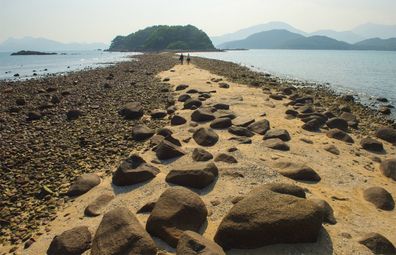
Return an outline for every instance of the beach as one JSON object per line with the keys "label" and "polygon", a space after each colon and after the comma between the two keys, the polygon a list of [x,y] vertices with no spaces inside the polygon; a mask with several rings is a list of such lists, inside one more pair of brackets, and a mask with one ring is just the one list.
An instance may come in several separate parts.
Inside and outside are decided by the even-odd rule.
{"label": "beach", "polygon": [[[377,115],[374,110],[355,102],[347,95],[340,96],[325,88],[300,87],[294,88],[271,75],[254,72],[247,68],[229,62],[193,57],[191,65],[179,65],[174,54],[145,54],[137,57],[137,61],[124,62],[113,66],[48,78],[18,82],[0,82],[1,105],[0,122],[2,171],[1,176],[2,201],[0,218],[2,227],[0,252],[4,254],[45,254],[55,236],[75,227],[87,226],[93,237],[104,214],[118,207],[126,207],[135,215],[144,228],[148,220],[150,213],[136,213],[144,204],[157,201],[163,192],[176,185],[169,182],[168,175],[173,169],[194,168],[198,164],[193,155],[196,148],[202,148],[211,154],[218,169],[218,175],[212,183],[201,189],[191,189],[203,200],[208,212],[207,221],[200,229],[200,234],[212,241],[224,217],[254,189],[264,184],[280,183],[297,185],[305,190],[306,200],[318,199],[326,201],[333,210],[336,223],[323,223],[316,242],[306,243],[269,245],[255,249],[229,249],[225,254],[372,254],[370,250],[357,241],[367,233],[374,232],[382,234],[395,244],[396,234],[393,227],[396,223],[395,210],[380,210],[365,199],[363,193],[369,187],[382,187],[395,197],[396,191],[395,181],[380,172],[381,162],[395,157],[396,151],[392,143],[375,137],[379,128],[395,125],[392,120]],[[160,171],[153,178],[138,184],[123,186],[114,185],[112,175],[124,159],[135,153]],[[166,126],[179,143],[183,154],[168,160],[159,160],[153,134],[139,142],[133,135],[133,128],[143,124],[153,131]],[[71,198],[65,195],[76,178],[86,173],[96,173],[100,178],[100,183],[81,196]],[[201,128],[209,128],[215,119],[231,117],[233,126],[238,127],[230,131],[226,122],[213,129],[219,140],[209,146],[200,145],[195,133]],[[317,174],[315,180],[289,178],[282,174],[282,163],[306,165]],[[330,135],[330,124],[320,123],[319,119],[332,119],[330,112],[334,117],[348,116],[347,128],[342,140]],[[101,194],[110,194],[114,197],[97,217],[84,217],[85,208]],[[128,102],[139,102],[144,110],[143,116],[137,120],[125,120],[119,110]],[[268,130],[260,131],[249,125],[268,121],[268,129],[282,131],[276,144],[269,144]],[[186,104],[180,99],[180,95],[201,99],[203,112],[197,112],[196,107],[186,108]],[[175,254],[175,250],[159,238],[153,237],[160,254]],[[370,136],[383,145],[383,149],[367,150],[361,141]],[[156,108],[168,113],[160,118],[155,117]],[[175,124],[174,115],[186,120]]]}

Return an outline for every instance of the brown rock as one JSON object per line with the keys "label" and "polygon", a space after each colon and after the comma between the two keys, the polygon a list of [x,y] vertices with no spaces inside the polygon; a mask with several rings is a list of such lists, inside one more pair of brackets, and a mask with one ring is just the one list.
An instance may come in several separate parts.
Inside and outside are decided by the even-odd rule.
{"label": "brown rock", "polygon": [[103,213],[103,212],[108,204],[114,199],[114,195],[113,194],[105,193],[100,195],[95,199],[95,200],[86,207],[84,213],[86,216],[93,217],[98,216]]}
{"label": "brown rock", "polygon": [[176,255],[225,255],[225,254],[222,248],[214,242],[207,239],[195,232],[189,231],[185,231],[178,242],[176,251]]}
{"label": "brown rock", "polygon": [[61,235],[55,236],[50,245],[47,251],[47,255],[79,255],[83,253],[90,248],[91,242],[92,237],[90,232],[86,226],[82,226],[80,227],[76,227],[72,229],[65,231]]}
{"label": "brown rock", "polygon": [[79,196],[87,192],[94,187],[98,185],[99,185],[101,180],[99,176],[95,174],[84,174],[76,179],[76,180],[70,187],[67,193],[68,196]]}
{"label": "brown rock", "polygon": [[396,249],[394,246],[387,238],[380,234],[376,233],[369,233],[362,237],[359,241],[359,243],[364,245],[369,249],[375,254],[387,254],[391,255],[392,254],[396,254]]}
{"label": "brown rock", "polygon": [[375,205],[378,209],[387,210],[389,211],[394,209],[394,205],[395,205],[392,195],[387,191],[383,188],[379,187],[372,187],[365,190],[364,189],[363,195],[365,199],[366,200],[371,203]]}
{"label": "brown rock", "polygon": [[388,160],[383,160],[380,165],[380,170],[385,176],[390,178],[396,181],[396,159],[386,159]]}

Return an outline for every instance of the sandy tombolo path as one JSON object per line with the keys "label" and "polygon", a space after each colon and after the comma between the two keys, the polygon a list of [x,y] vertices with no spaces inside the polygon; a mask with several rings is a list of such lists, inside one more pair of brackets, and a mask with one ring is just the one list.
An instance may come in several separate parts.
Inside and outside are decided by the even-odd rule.
{"label": "sandy tombolo path", "polygon": [[[377,161],[395,157],[395,148],[383,140],[386,153],[373,153],[361,148],[360,142],[361,138],[351,135],[356,143],[350,144],[326,136],[326,131],[310,132],[302,129],[303,122],[299,119],[285,119],[285,111],[293,108],[284,105],[289,99],[273,100],[262,89],[226,81],[224,77],[216,76],[205,70],[199,69],[192,65],[178,65],[171,70],[158,74],[161,79],[168,78],[173,90],[178,84],[189,84],[187,89],[175,92],[175,99],[190,89],[195,89],[201,92],[211,92],[210,97],[204,102],[204,106],[212,106],[219,103],[227,104],[241,123],[253,118],[256,122],[265,119],[269,121],[271,129],[286,129],[292,139],[286,142],[291,149],[287,152],[268,148],[264,145],[263,136],[257,134],[251,137],[251,144],[242,144],[238,141],[228,139],[235,136],[225,130],[215,130],[220,139],[213,147],[204,147],[215,157],[222,152],[234,157],[238,162],[233,164],[222,162],[215,162],[219,169],[219,176],[216,182],[206,188],[196,191],[204,202],[208,210],[207,224],[202,228],[202,235],[212,240],[221,221],[232,207],[234,198],[243,196],[261,184],[278,182],[295,184],[306,189],[307,199],[318,198],[327,201],[333,209],[337,225],[323,224],[317,243],[297,244],[280,244],[267,246],[258,249],[244,250],[232,249],[225,253],[230,254],[371,254],[370,250],[357,242],[361,236],[370,232],[377,232],[388,238],[392,243],[396,244],[396,214],[394,210],[388,211],[378,209],[363,198],[363,190],[373,186],[383,187],[395,197],[396,189],[394,181],[382,175]],[[191,156],[194,148],[201,147],[191,137],[195,128],[190,125],[192,110],[183,109],[183,102],[176,102],[177,113],[188,121],[184,125],[168,127],[173,131],[173,136],[182,142],[182,148],[188,153],[184,156],[159,165],[154,151],[148,150],[130,152],[137,153],[149,163],[159,168],[161,172],[151,181],[121,188],[111,184],[111,177],[104,177],[102,183],[78,198],[58,214],[57,218],[51,223],[28,249],[19,251],[24,254],[45,254],[54,236],[77,226],[88,226],[93,236],[103,216],[90,218],[84,216],[84,208],[102,193],[110,193],[116,195],[104,211],[120,206],[126,207],[134,213],[148,202],[156,201],[163,192],[171,186],[165,180],[166,175],[173,169],[195,164]],[[278,174],[279,162],[303,163],[315,170],[322,180],[318,182],[295,181]],[[156,244],[163,254],[173,254],[175,250],[155,237]],[[135,214],[144,227],[150,214]],[[324,150],[330,145],[334,145],[339,151],[339,156]],[[228,84],[230,88],[221,88],[215,79],[219,79]],[[210,123],[199,123],[199,127],[208,127]],[[197,97],[197,93],[190,96]],[[119,162],[114,165],[115,170]]]}

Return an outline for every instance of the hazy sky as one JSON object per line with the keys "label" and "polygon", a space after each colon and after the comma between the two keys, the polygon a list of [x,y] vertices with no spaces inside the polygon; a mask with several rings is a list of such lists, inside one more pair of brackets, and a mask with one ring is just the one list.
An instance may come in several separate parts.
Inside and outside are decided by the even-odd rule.
{"label": "hazy sky", "polygon": [[369,22],[392,25],[396,23],[396,0],[0,0],[0,42],[9,37],[20,37],[27,36],[44,37],[65,42],[104,42],[108,43],[117,35],[125,35],[150,25],[159,24],[192,24],[204,30],[210,35],[219,35],[250,26],[271,21],[284,21],[300,29],[310,32],[321,29],[348,30],[357,25]]}

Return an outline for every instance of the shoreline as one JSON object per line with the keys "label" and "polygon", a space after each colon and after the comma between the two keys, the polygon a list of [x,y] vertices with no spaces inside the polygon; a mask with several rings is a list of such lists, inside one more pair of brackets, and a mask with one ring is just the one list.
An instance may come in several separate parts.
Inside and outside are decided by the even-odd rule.
{"label": "shoreline", "polygon": [[[98,118],[102,126],[109,121],[108,129],[103,129],[92,120],[82,124],[82,130],[77,130],[75,153],[69,156],[78,159],[79,172],[71,174],[59,190],[62,195],[75,177],[86,172],[98,173],[103,182],[86,194],[71,200],[61,195],[67,202],[54,207],[49,215],[44,214],[48,219],[47,230],[44,226],[37,228],[41,235],[35,234],[31,248],[23,251],[25,241],[17,246],[19,251],[31,254],[43,254],[54,236],[78,224],[89,225],[94,234],[101,217],[93,218],[82,217],[82,209],[104,191],[114,193],[116,198],[110,207],[126,205],[134,212],[146,202],[156,199],[168,186],[165,181],[165,175],[172,167],[191,164],[190,154],[168,163],[154,163],[155,157],[148,142],[129,141],[133,125],[145,124],[154,129],[169,125],[169,118],[154,122],[149,116],[149,110],[165,108],[171,95],[175,99],[185,92],[174,92],[175,86],[186,83],[200,91],[217,90],[204,103],[210,106],[217,102],[226,102],[237,115],[255,119],[269,119],[272,128],[286,128],[292,136],[290,153],[264,149],[261,144],[262,137],[258,135],[252,137],[252,145],[234,143],[226,130],[216,130],[220,137],[220,143],[213,148],[205,148],[215,155],[230,147],[236,147],[238,151],[231,153],[239,160],[236,166],[219,162],[220,175],[215,185],[197,193],[201,195],[211,212],[204,235],[212,239],[220,221],[232,206],[231,199],[238,195],[244,195],[258,184],[272,182],[286,182],[296,184],[309,190],[309,195],[324,199],[331,204],[339,221],[335,227],[326,224],[324,229],[331,241],[322,238],[315,244],[280,245],[259,249],[250,254],[262,254],[266,252],[290,252],[295,249],[307,253],[320,250],[326,254],[330,244],[336,253],[351,250],[366,252],[354,239],[368,229],[385,232],[390,240],[396,242],[396,237],[386,232],[386,218],[395,223],[390,213],[379,214],[360,198],[360,190],[369,184],[383,186],[395,195],[395,188],[388,185],[391,181],[378,173],[377,164],[372,158],[376,157],[382,160],[395,154],[394,145],[384,142],[387,154],[369,153],[361,149],[357,143],[353,145],[327,138],[323,131],[310,133],[301,129],[302,122],[297,118],[285,119],[287,96],[279,100],[270,97],[290,86],[281,83],[272,76],[266,76],[234,63],[193,57],[194,66],[180,66],[172,55],[166,54],[136,56],[142,63],[124,62],[115,66],[80,72],[67,77],[45,78],[31,88],[32,84],[25,84],[23,89],[12,85],[13,91],[0,87],[1,95],[20,94],[25,89],[36,97],[36,90],[43,86],[48,89],[43,94],[54,94],[87,83],[79,101],[84,106],[84,100],[92,100],[97,96],[99,101],[89,102],[89,106],[96,106],[79,119],[65,126],[78,125],[96,111],[107,111],[103,118]],[[362,106],[318,88],[296,88],[300,95],[313,97],[320,105],[314,105],[318,108],[329,108],[345,103],[359,119],[358,129],[348,129],[356,142],[381,126],[387,125],[387,121],[370,115],[371,111]],[[138,153],[161,169],[161,173],[151,182],[136,186],[117,188],[112,185],[110,175],[124,158],[133,152]],[[274,162],[283,159],[307,162],[321,175],[322,181],[317,184],[295,182],[278,175]],[[144,102],[147,112],[139,122],[120,121],[116,110],[131,97]],[[191,137],[192,123],[169,127],[188,153],[197,146]],[[117,135],[127,136],[128,143],[114,143],[110,151],[102,152],[107,147],[98,141]],[[102,133],[97,141],[82,137],[80,131],[101,129]],[[11,120],[9,116],[5,118],[5,106],[18,97],[14,95],[3,103],[0,118],[1,123],[7,123]],[[329,144],[337,145],[343,156],[335,156],[322,149]],[[189,120],[191,111],[182,108],[182,103],[176,101],[177,113]],[[26,113],[26,109],[21,109],[12,124],[31,125],[19,115]],[[83,152],[88,147],[94,153],[100,153],[94,158],[79,158],[78,154]],[[146,100],[135,93],[125,95],[126,91],[136,89],[145,95],[148,88],[152,97]],[[377,222],[364,222],[369,226],[356,226],[352,223],[374,217]],[[104,83],[109,83],[116,96],[106,93],[102,95]],[[32,131],[49,132],[45,125],[51,124],[51,119],[43,125],[38,125]],[[156,239],[157,244],[163,252],[170,253],[174,251]],[[342,229],[353,236],[353,240],[348,240],[340,236]],[[37,162],[36,166],[46,167],[55,161]],[[229,83],[230,89],[218,87],[220,82]],[[346,202],[339,202],[331,196],[347,198]],[[102,103],[110,109],[97,108],[95,103]],[[59,79],[54,92],[52,88],[53,79]],[[137,217],[144,224],[148,214]],[[66,107],[62,107],[62,118],[55,121],[63,121]],[[313,145],[302,142],[302,138],[313,141]],[[12,174],[13,167],[7,166],[7,174]],[[242,174],[243,178],[231,177],[236,173]],[[99,157],[103,164],[93,164]],[[33,156],[37,157],[37,148],[33,148]],[[1,150],[9,145],[1,142]],[[10,153],[0,157],[8,160]],[[9,133],[8,141],[13,139],[13,134]],[[52,181],[57,182],[59,177],[54,176]],[[48,171],[59,172],[55,167]],[[212,79],[224,79],[213,83]],[[6,205],[14,208],[14,202]],[[243,254],[232,250],[231,254]],[[24,186],[23,182],[12,184]],[[54,202],[49,200],[52,209]],[[48,203],[40,199],[39,203]],[[77,76],[78,82],[73,84]],[[205,126],[209,123],[198,124]]]}

